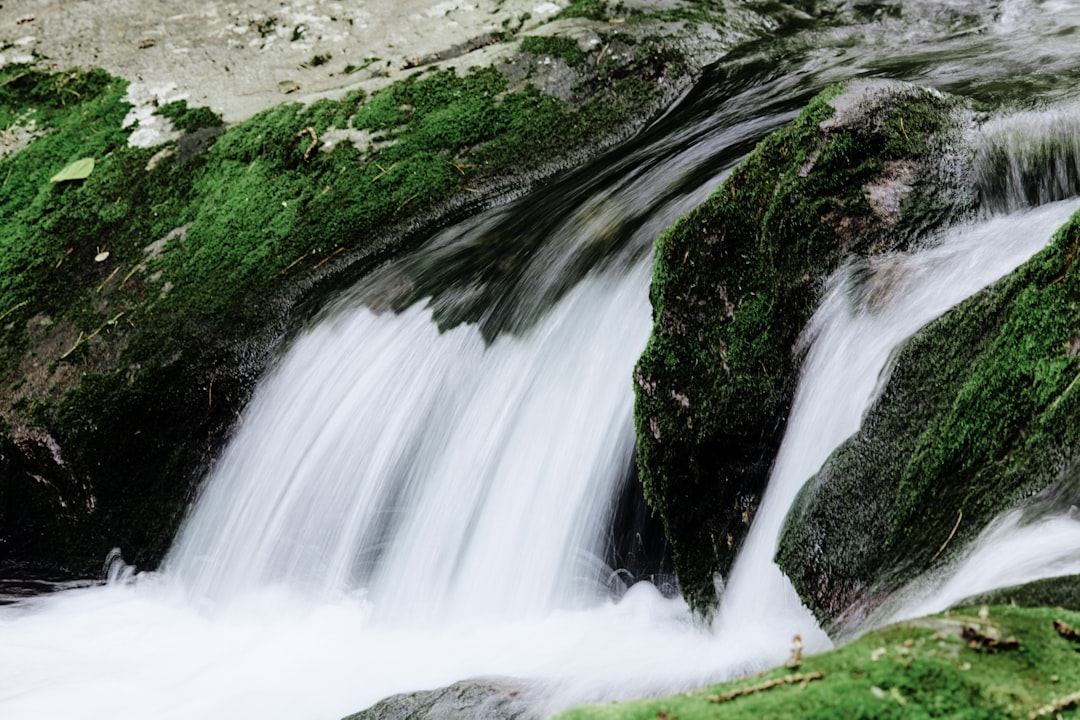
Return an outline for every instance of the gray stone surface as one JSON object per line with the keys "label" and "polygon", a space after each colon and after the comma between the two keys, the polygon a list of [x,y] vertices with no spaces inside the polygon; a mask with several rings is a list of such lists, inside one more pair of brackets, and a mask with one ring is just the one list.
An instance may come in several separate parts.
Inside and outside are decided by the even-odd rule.
{"label": "gray stone surface", "polygon": [[461,53],[453,60],[457,66],[486,65],[506,50],[497,43],[469,52],[471,42],[482,43],[491,33],[517,27],[528,13],[524,30],[542,24],[569,2],[542,0],[377,0],[373,2],[335,2],[331,0],[7,0],[0,4],[0,65],[44,59],[61,69],[70,66],[98,66],[134,82],[132,92],[168,101],[184,98],[193,106],[207,105],[233,123],[290,98],[308,100],[360,86],[369,91],[395,79],[403,70],[435,55]]}

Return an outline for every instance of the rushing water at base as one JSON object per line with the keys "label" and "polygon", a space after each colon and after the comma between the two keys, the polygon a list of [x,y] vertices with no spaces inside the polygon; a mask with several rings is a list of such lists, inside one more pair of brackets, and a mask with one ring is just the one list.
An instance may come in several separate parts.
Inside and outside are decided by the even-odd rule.
{"label": "rushing water at base", "polygon": [[[985,205],[1009,214],[950,232],[935,248],[841,269],[806,334],[806,366],[771,482],[712,629],[693,623],[681,598],[666,598],[646,582],[612,594],[616,570],[603,562],[605,525],[632,461],[630,369],[648,333],[647,281],[651,241],[658,231],[702,199],[756,139],[787,120],[825,83],[860,75],[910,78],[984,99],[1067,95],[1075,70],[1069,29],[1080,25],[1080,11],[1067,3],[1016,0],[998,3],[905,2],[903,20],[887,16],[854,28],[824,27],[754,47],[716,71],[629,149],[620,149],[502,208],[493,208],[439,234],[423,251],[388,268],[328,312],[295,341],[263,384],[161,573],[132,575],[120,571],[110,586],[75,589],[0,609],[0,716],[7,720],[65,718],[338,718],[394,693],[437,687],[473,676],[509,676],[527,683],[540,714],[582,701],[673,691],[783,662],[798,632],[812,650],[828,644],[771,561],[779,527],[793,496],[837,444],[853,431],[887,374],[890,354],[917,327],[1035,252],[1077,203],[1023,209],[1077,191],[1076,145],[1059,141],[1045,182],[1039,167],[1043,147],[1014,142],[1031,135],[1073,137],[1073,120],[1027,110],[987,128],[984,173],[1008,170],[983,198]],[[1080,524],[1065,516],[1026,526],[1009,514],[988,530],[956,568],[916,584],[892,616],[929,612],[984,587],[1077,570]],[[378,302],[404,278],[413,286],[407,303]],[[509,242],[522,252],[486,262]]]}

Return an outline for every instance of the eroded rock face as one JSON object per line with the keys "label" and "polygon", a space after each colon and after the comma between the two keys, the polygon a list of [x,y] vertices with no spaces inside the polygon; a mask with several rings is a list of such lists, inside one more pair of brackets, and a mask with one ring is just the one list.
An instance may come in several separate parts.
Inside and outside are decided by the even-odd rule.
{"label": "eroded rock face", "polygon": [[971,208],[974,194],[962,178],[972,154],[960,140],[975,118],[961,102],[932,91],[900,83],[862,83],[828,91],[815,99],[791,126],[768,137],[706,202],[659,237],[652,289],[654,332],[634,372],[639,467],[649,501],[662,518],[675,552],[676,569],[684,595],[697,610],[707,611],[716,601],[714,578],[726,574],[753,518],[785,425],[800,362],[795,345],[829,275],[847,255],[867,256],[904,247],[917,233]]}
{"label": "eroded rock face", "polygon": [[[856,628],[890,594],[918,576],[953,563],[989,523],[1008,509],[1022,508],[1029,520],[1071,512],[1080,497],[1080,469],[1075,448],[1080,447],[1077,341],[1080,333],[1080,275],[1074,263],[1080,243],[1080,216],[1074,216],[1045,250],[1008,277],[965,301],[917,333],[903,348],[882,395],[869,410],[858,433],[844,443],[806,485],[789,515],[777,557],[802,597],[826,627],[837,633]],[[1064,588],[1074,595],[1074,581],[1042,583],[1031,596],[1048,597],[1047,589]],[[1013,597],[1005,590],[997,598]]]}

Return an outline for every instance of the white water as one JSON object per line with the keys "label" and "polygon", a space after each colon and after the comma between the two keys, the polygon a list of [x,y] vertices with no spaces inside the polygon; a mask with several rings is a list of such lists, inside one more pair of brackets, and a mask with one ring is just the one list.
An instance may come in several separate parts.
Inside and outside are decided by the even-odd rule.
{"label": "white water", "polygon": [[590,583],[610,509],[602,498],[615,498],[633,459],[632,400],[626,381],[649,333],[649,306],[641,288],[649,282],[647,263],[622,276],[586,279],[523,338],[503,335],[489,348],[472,325],[440,333],[419,305],[399,315],[377,315],[364,308],[343,309],[298,340],[252,401],[244,426],[218,466],[166,564],[167,572],[197,598],[217,602],[276,583],[320,601],[365,589],[381,618],[391,614],[413,623],[422,617],[444,621],[486,613],[511,611],[518,616],[597,600]]}
{"label": "white water", "polygon": [[315,328],[296,344],[261,390],[162,575],[142,575],[132,584],[73,591],[0,612],[0,716],[6,718],[337,718],[396,692],[441,686],[475,675],[513,676],[537,683],[545,711],[585,700],[669,691],[783,662],[797,631],[812,649],[827,644],[771,561],[777,533],[791,499],[837,443],[856,429],[897,344],[915,328],[1034,253],[1078,204],[1072,201],[999,218],[953,233],[935,250],[880,259],[871,268],[842,271],[810,327],[805,371],[769,491],[731,576],[722,610],[712,631],[692,624],[683,604],[639,584],[618,603],[599,598],[595,554],[607,511],[601,498],[613,494],[629,461],[630,370],[648,331],[644,266],[624,278],[596,277],[583,282],[525,337],[500,339],[487,349],[468,326],[438,336],[419,307],[396,317],[355,309]]}

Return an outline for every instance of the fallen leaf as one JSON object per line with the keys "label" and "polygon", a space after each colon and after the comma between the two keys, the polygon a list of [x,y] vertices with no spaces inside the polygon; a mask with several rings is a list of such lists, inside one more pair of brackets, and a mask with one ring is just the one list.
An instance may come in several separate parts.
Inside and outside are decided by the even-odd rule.
{"label": "fallen leaf", "polygon": [[60,182],[85,179],[93,172],[95,164],[94,158],[83,158],[73,162],[68,165],[50,179],[50,182],[56,183]]}

